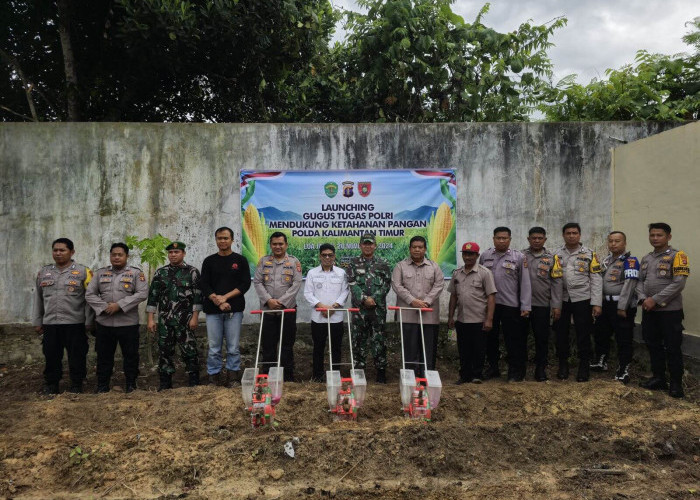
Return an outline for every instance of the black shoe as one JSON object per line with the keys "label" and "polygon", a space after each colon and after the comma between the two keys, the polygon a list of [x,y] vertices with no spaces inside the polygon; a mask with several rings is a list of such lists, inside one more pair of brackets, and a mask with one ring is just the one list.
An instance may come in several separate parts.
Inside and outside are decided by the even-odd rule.
{"label": "black shoe", "polygon": [[199,373],[198,371],[194,371],[189,373],[189,377],[188,386],[190,387],[194,387],[199,385],[200,383],[200,378]]}
{"label": "black shoe", "polygon": [[136,382],[135,380],[130,380],[126,382],[125,394],[126,393],[130,393],[136,390],[137,387]]}
{"label": "black shoe", "polygon": [[83,387],[82,383],[71,383],[69,390],[70,393],[77,394],[81,394],[83,391]]}
{"label": "black shoe", "polygon": [[484,374],[485,381],[486,380],[487,380],[495,378],[500,378],[501,374],[498,368],[489,367]]}
{"label": "black shoe", "polygon": [[657,377],[653,377],[649,379],[639,383],[640,387],[650,390],[667,390],[667,385],[665,380]]}
{"label": "black shoe", "polygon": [[627,384],[628,384],[630,380],[630,376],[628,371],[629,365],[624,365],[626,366],[620,366],[617,371],[615,376],[615,380],[619,381],[626,385]]}
{"label": "black shoe", "polygon": [[215,373],[217,374],[210,374],[208,377],[208,385],[216,386],[220,385],[221,374],[219,373]]}
{"label": "black shoe", "polygon": [[560,361],[559,366],[559,368],[557,374],[557,378],[561,380],[565,380],[569,378],[569,369],[568,362],[566,361]]}
{"label": "black shoe", "polygon": [[548,379],[546,372],[546,367],[543,365],[537,365],[535,371],[535,375],[534,377],[536,381],[541,382],[547,381]]}
{"label": "black shoe", "polygon": [[110,388],[109,385],[98,385],[95,392],[98,394],[102,393],[106,393],[110,392]]}
{"label": "black shoe", "polygon": [[607,371],[608,367],[607,362],[607,356],[605,355],[601,355],[598,360],[594,363],[591,363],[589,366],[590,370],[596,372],[602,372]]}
{"label": "black shoe", "polygon": [[[160,376],[160,384],[158,390],[158,392],[165,390],[172,389],[172,376],[171,374],[167,374],[161,373]],[[129,391],[127,389],[127,392],[131,392]]]}
{"label": "black shoe", "polygon": [[590,378],[590,370],[588,361],[581,361],[579,365],[576,378],[577,382],[588,382]]}
{"label": "black shoe", "polygon": [[378,369],[377,371],[376,378],[376,382],[382,384],[386,384],[386,370],[384,369]]}
{"label": "black shoe", "polygon": [[684,397],[684,393],[683,389],[682,382],[677,382],[671,381],[670,385],[669,394],[671,397],[676,398],[682,398]]}
{"label": "black shoe", "polygon": [[55,395],[59,394],[59,384],[57,383],[54,383],[50,384],[45,384],[43,390],[42,389],[43,394],[48,395]]}
{"label": "black shoe", "polygon": [[459,379],[454,382],[454,385],[460,385],[471,382],[471,380],[468,380],[460,377]]}
{"label": "black shoe", "polygon": [[237,370],[233,371],[227,372],[228,386],[229,387],[236,385],[240,385],[241,374],[240,370]]}

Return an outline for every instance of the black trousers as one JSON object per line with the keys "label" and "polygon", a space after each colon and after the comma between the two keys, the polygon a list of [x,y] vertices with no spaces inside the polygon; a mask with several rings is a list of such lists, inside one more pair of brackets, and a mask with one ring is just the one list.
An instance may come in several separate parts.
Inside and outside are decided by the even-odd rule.
{"label": "black trousers", "polygon": [[526,358],[526,338],[523,333],[520,312],[519,308],[500,304],[496,304],[494,313],[493,328],[487,335],[486,355],[490,367],[497,370],[500,356],[499,336],[501,332],[503,333],[504,341],[506,347],[509,375],[515,375],[514,370],[524,369]]}
{"label": "black trousers", "polygon": [[[322,379],[324,375],[324,357],[326,345],[328,338],[328,323],[319,323],[311,321],[311,331],[313,343],[313,355],[312,376],[318,379]],[[330,323],[331,349],[332,360],[334,365],[341,363],[341,352],[344,322]],[[329,366],[329,370],[334,370],[333,366]],[[341,369],[337,365],[335,369]]]}
{"label": "black trousers", "polygon": [[[550,307],[538,306],[533,306],[528,318],[523,318],[523,325],[525,340],[525,349],[527,349],[527,337],[529,333],[529,327],[532,328],[535,344],[535,366],[547,366],[550,331],[550,323],[551,311]],[[527,350],[524,355],[527,356]]]}
{"label": "black trousers", "polygon": [[567,301],[563,302],[560,319],[555,324],[557,356],[561,363],[566,362],[570,354],[570,344],[569,339],[571,319],[573,317],[576,334],[578,356],[580,364],[587,364],[590,362],[591,350],[591,335],[593,330],[592,311],[589,300],[575,302]]}
{"label": "black trousers", "polygon": [[57,384],[63,376],[63,358],[64,348],[67,353],[70,379],[72,384],[81,384],[86,377],[86,357],[88,350],[88,340],[84,324],[67,324],[63,325],[43,325],[44,332],[42,342],[42,348],[46,362],[44,377],[46,384],[50,385]]}
{"label": "black trousers", "polygon": [[596,320],[594,332],[595,356],[595,361],[599,360],[601,356],[609,357],[611,339],[614,331],[618,352],[619,367],[625,367],[632,361],[633,349],[633,335],[634,321],[636,313],[636,308],[631,308],[626,311],[626,318],[619,317],[617,313],[618,302],[605,300],[602,307],[602,314]]}
{"label": "black trousers", "polygon": [[[280,327],[282,320],[282,313],[265,313],[263,322],[262,333],[262,348],[263,362],[262,373],[268,373],[270,367],[276,365],[278,357],[278,345],[280,338]],[[281,358],[281,365],[284,369],[284,381],[293,381],[294,377],[294,359],[293,348],[296,338],[296,312],[292,313],[284,313],[284,322],[282,335]]]}
{"label": "black trousers", "polygon": [[681,348],[683,331],[682,321],[684,316],[682,310],[676,311],[643,311],[642,320],[642,334],[649,350],[652,373],[654,377],[665,380],[666,364],[668,364],[671,382],[681,383],[684,370],[682,352]]}
{"label": "black trousers", "polygon": [[[421,338],[420,323],[403,323],[404,358],[407,369],[413,369],[418,377],[424,376],[425,371]],[[434,370],[436,363],[438,329],[439,325],[429,324],[423,324],[423,331],[425,342],[425,355],[428,370]]]}
{"label": "black trousers", "polygon": [[97,355],[97,376],[98,386],[108,386],[113,372],[114,360],[117,344],[119,344],[123,359],[123,370],[127,383],[135,381],[139,373],[139,325],[116,327],[107,327],[97,323],[95,348]]}
{"label": "black trousers", "polygon": [[458,349],[460,357],[460,378],[466,381],[470,381],[475,378],[483,379],[484,359],[487,332],[483,331],[483,323],[467,323],[455,322]]}

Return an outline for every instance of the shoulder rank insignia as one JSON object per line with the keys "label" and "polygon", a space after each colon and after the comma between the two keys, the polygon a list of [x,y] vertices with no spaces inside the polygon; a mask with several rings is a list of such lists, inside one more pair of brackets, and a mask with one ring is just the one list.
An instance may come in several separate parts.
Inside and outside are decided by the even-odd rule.
{"label": "shoulder rank insignia", "polygon": [[674,276],[689,276],[689,264],[687,254],[682,251],[678,251],[675,256],[672,267]]}
{"label": "shoulder rank insignia", "polygon": [[636,257],[628,257],[624,262],[624,275],[625,279],[638,279],[639,275],[640,265]]}
{"label": "shoulder rank insignia", "polygon": [[554,255],[554,261],[550,274],[552,278],[562,278],[563,274],[562,265],[561,267],[560,259],[558,255]]}
{"label": "shoulder rank insignia", "polygon": [[600,273],[601,271],[601,266],[597,258],[597,256],[595,252],[593,252],[589,270],[591,274],[592,273]]}

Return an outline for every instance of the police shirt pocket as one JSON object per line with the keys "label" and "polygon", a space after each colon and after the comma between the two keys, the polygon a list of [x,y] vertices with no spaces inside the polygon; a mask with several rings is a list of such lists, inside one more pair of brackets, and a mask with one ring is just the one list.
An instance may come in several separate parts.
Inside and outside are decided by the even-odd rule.
{"label": "police shirt pocket", "polygon": [[584,260],[576,260],[575,265],[575,271],[579,273],[583,273],[587,271],[588,267],[588,262]]}
{"label": "police shirt pocket", "polygon": [[331,279],[330,277],[330,282],[335,285],[339,285],[343,283],[343,279],[339,277],[332,277]]}
{"label": "police shirt pocket", "polygon": [[415,274],[412,270],[410,271],[405,271],[403,274],[403,278],[407,280],[412,281],[415,279]]}
{"label": "police shirt pocket", "polygon": [[549,269],[546,267],[539,267],[537,271],[537,276],[542,279],[548,279],[549,275]]}
{"label": "police shirt pocket", "polygon": [[478,279],[474,279],[472,282],[472,285],[474,288],[481,289],[483,288],[483,283],[482,281]]}
{"label": "police shirt pocket", "polygon": [[74,280],[69,280],[66,284],[66,293],[69,295],[78,295],[79,293],[79,288],[81,285],[80,281]]}
{"label": "police shirt pocket", "polygon": [[54,294],[56,289],[54,280],[42,280],[39,285],[41,287],[43,295],[45,296],[49,296]]}

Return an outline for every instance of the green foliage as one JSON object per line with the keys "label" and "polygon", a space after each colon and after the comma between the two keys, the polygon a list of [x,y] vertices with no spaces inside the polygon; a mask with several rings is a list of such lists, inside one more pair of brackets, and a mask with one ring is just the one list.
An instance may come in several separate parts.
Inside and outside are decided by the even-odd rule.
{"label": "green foliage", "polygon": [[556,29],[566,25],[566,19],[558,18],[546,25],[536,25],[526,22],[510,33],[500,33],[484,25],[482,19],[489,9],[489,4],[484,5],[471,25],[451,11],[452,0],[358,0],[359,4],[368,10],[367,14],[348,13],[345,26],[349,33],[347,41],[331,54],[341,68],[341,81],[348,90],[347,102],[338,108],[337,120],[355,122],[506,121],[525,120],[546,80],[551,74],[551,63],[545,51],[551,46],[549,39]]}
{"label": "green foliage", "polygon": [[71,449],[69,453],[69,463],[72,465],[77,466],[84,463],[102,447],[102,445],[92,452],[88,452],[87,450],[83,450],[81,446],[77,445]]}
{"label": "green foliage", "polygon": [[634,64],[628,64],[617,70],[608,69],[604,80],[593,79],[588,85],[581,85],[575,82],[575,75],[570,75],[560,81],[556,87],[548,89],[543,96],[544,102],[538,106],[550,121],[643,120],[663,121],[699,119],[700,111],[700,16],[690,23],[695,30],[683,37],[684,41],[696,49],[693,55],[680,54],[672,56],[638,51]]}
{"label": "green foliage", "polygon": [[[78,76],[78,92],[82,119],[90,121],[279,121],[302,120],[309,112],[310,104],[304,90],[313,80],[314,67],[324,65],[319,61],[329,52],[328,44],[338,18],[328,0],[96,0],[86,2],[68,0],[70,31]],[[64,55],[58,32],[58,12],[55,2],[37,2],[30,0],[0,1],[0,47],[8,57],[0,57],[0,119],[6,120],[29,114],[25,89],[18,75],[22,73],[31,84],[30,97],[34,96],[39,120],[63,120],[66,116],[66,93]]]}
{"label": "green foliage", "polygon": [[167,259],[167,252],[165,249],[172,241],[160,234],[158,234],[150,238],[144,238],[139,240],[138,237],[131,235],[126,237],[126,243],[130,250],[135,248],[139,251],[141,263],[148,265],[148,270],[149,282],[156,268],[163,265]]}

